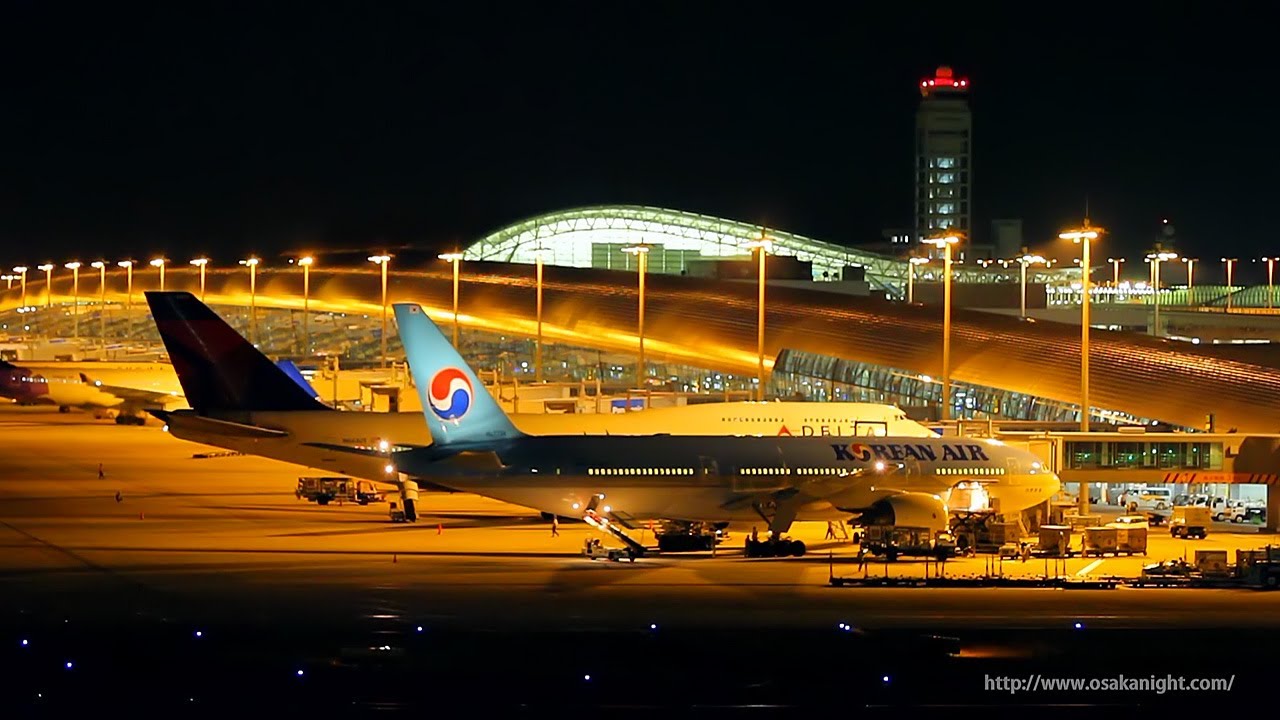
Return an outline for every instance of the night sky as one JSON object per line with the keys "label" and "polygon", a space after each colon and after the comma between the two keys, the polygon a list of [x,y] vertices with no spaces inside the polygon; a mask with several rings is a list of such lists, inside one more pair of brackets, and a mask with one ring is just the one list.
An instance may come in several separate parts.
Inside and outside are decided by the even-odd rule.
{"label": "night sky", "polygon": [[911,224],[913,136],[918,81],[944,62],[972,81],[975,118],[975,229],[983,234],[994,217],[1021,217],[1033,249],[1081,216],[1087,195],[1093,220],[1111,230],[1097,254],[1128,253],[1132,273],[1166,217],[1177,227],[1176,251],[1204,258],[1205,272],[1217,272],[1219,256],[1280,253],[1274,231],[1275,113],[1268,109],[1280,80],[1263,56],[1272,43],[1259,17],[1116,16],[1107,5],[1053,17],[1035,5],[986,6],[968,18],[953,4],[887,14],[860,2],[835,12],[779,3],[773,12],[749,3],[598,3],[567,5],[466,3],[466,12],[421,4],[361,3],[340,11],[315,3],[225,5],[201,12],[177,3],[120,10],[114,5],[0,1],[0,25],[0,261],[4,266],[126,253],[207,253],[227,262],[244,253],[387,246],[452,247],[529,215],[586,204],[646,203],[756,222],[841,243],[875,242],[884,228]]}

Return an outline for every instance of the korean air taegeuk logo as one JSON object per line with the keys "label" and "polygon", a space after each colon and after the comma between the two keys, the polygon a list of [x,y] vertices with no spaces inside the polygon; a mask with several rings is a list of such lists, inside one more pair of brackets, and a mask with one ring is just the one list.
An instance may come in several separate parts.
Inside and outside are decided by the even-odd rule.
{"label": "korean air taegeuk logo", "polygon": [[473,389],[470,381],[459,368],[447,367],[437,372],[431,379],[428,392],[430,409],[441,420],[459,420],[470,410],[473,398]]}

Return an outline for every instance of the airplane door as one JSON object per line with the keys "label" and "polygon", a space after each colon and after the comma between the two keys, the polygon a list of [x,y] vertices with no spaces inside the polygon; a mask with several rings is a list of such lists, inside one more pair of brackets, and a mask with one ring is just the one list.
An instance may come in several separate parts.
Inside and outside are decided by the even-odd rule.
{"label": "airplane door", "polygon": [[715,458],[706,456],[699,456],[699,460],[702,476],[714,476],[719,475],[718,463],[716,462]]}

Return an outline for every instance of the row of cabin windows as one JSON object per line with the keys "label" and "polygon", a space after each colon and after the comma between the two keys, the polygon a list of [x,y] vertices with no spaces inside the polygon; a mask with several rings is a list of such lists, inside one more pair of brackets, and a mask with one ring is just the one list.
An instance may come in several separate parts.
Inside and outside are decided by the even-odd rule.
{"label": "row of cabin windows", "polygon": [[695,475],[694,469],[689,468],[650,467],[646,468],[589,468],[587,475]]}
{"label": "row of cabin windows", "polygon": [[[766,467],[764,468],[739,468],[738,472],[742,475],[793,475],[793,468],[775,467]],[[824,467],[826,468],[794,468],[794,475],[835,475],[844,476],[849,474],[849,469],[843,468]]]}
{"label": "row of cabin windows", "polygon": [[1007,472],[1004,468],[992,467],[972,467],[970,468],[939,468],[935,469],[935,474],[942,475],[1003,475]]}

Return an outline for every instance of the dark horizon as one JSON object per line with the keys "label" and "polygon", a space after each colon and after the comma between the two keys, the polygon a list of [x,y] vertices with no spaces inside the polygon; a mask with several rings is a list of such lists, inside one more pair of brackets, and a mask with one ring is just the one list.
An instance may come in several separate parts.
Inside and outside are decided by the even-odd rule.
{"label": "dark horizon", "polygon": [[[1260,161],[1266,116],[1250,107],[1267,66],[1249,59],[1263,50],[1238,30],[1217,35],[1197,18],[1125,21],[1081,13],[1046,23],[1009,11],[965,18],[926,8],[878,15],[856,10],[784,15],[753,6],[665,6],[645,14],[587,6],[513,11],[496,4],[460,11],[380,7],[347,12],[269,6],[198,12],[163,5],[142,9],[7,2],[0,17],[8,96],[0,127],[6,165],[0,181],[0,261],[5,265],[154,252],[273,257],[291,251],[405,246],[450,249],[524,217],[583,205],[644,204],[722,216],[845,244],[877,243],[883,229],[911,225],[913,137],[918,80],[946,63],[973,86],[975,240],[982,240],[994,218],[1023,218],[1026,244],[1069,261],[1074,252],[1053,239],[1060,228],[1079,222],[1087,199],[1093,221],[1111,231],[1094,256],[1126,255],[1131,276],[1166,218],[1178,228],[1174,250],[1201,258],[1197,278],[1221,277],[1221,255],[1251,258],[1273,253],[1262,234],[1269,176]],[[1261,264],[1245,262],[1237,271],[1263,279]]]}

